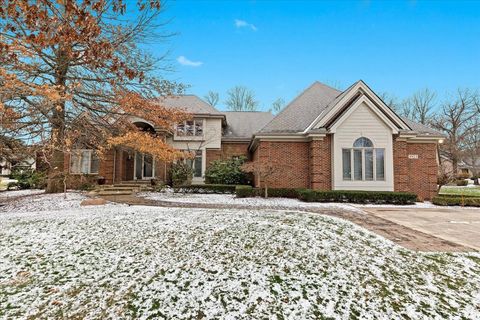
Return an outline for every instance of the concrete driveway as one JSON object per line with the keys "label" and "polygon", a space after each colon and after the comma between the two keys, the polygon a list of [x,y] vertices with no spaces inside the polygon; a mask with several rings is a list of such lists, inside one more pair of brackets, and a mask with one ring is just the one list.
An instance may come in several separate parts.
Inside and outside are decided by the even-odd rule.
{"label": "concrete driveway", "polygon": [[480,252],[480,208],[414,208],[388,207],[378,208],[362,208],[368,213],[410,228],[474,249]]}

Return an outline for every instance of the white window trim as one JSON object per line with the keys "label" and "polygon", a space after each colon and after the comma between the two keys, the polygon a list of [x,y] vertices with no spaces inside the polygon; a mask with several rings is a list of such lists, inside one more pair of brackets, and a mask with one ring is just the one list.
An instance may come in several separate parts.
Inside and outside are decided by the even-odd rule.
{"label": "white window trim", "polygon": [[[178,132],[178,125],[175,126],[174,134],[174,138],[177,140],[201,140],[204,138],[205,134],[205,123],[204,119],[194,119],[188,121],[193,121],[193,127],[194,131],[193,135],[189,135],[183,134],[185,135],[179,135]],[[196,123],[201,123],[202,125],[202,134],[200,135],[196,135]],[[186,127],[187,120],[183,122],[184,127]]]}
{"label": "white window trim", "polygon": [[[100,173],[98,172],[91,172],[91,168],[92,156],[95,151],[96,150],[90,149],[74,149],[71,154],[70,157],[69,170],[70,174],[75,175],[97,175]],[[88,165],[89,163],[88,173],[82,173],[81,170],[82,157],[84,152],[88,152],[89,156],[88,157]],[[80,172],[73,172],[72,169],[72,157],[76,155],[76,153],[79,157],[80,165]]]}
{"label": "white window trim", "polygon": [[[156,166],[155,159],[154,157],[150,155],[152,158],[152,176],[148,177],[145,177],[144,174],[145,158],[146,154],[145,153],[135,152],[134,159],[134,180],[145,180],[154,179],[156,174],[155,169]],[[142,164],[141,162],[142,168],[141,166],[142,175],[141,179],[137,179],[136,175],[137,157],[136,156],[137,154],[141,154],[142,158]]]}
{"label": "white window trim", "polygon": [[[353,181],[357,182],[361,181],[365,182],[378,181],[385,181],[385,152],[386,152],[385,148],[377,148],[365,147],[363,148],[359,147],[354,148],[342,148],[342,181]],[[373,180],[366,180],[365,175],[366,171],[365,170],[366,166],[365,155],[365,150],[372,150],[373,154],[372,153],[373,161]],[[355,150],[361,150],[362,154],[361,158],[362,160],[362,180],[356,179],[355,180],[354,153]],[[377,179],[376,160],[376,154],[377,150],[383,150],[384,156],[383,160],[384,164],[383,166],[384,170],[384,175],[383,179]],[[350,179],[346,179],[343,173],[343,150],[350,150]]]}

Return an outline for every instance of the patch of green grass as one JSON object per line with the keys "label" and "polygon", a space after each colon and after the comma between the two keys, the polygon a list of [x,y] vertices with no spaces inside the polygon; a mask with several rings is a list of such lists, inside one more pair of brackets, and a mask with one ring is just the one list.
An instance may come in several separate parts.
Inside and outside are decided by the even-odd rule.
{"label": "patch of green grass", "polygon": [[439,193],[442,194],[455,195],[476,196],[480,197],[480,186],[470,187],[447,186],[443,186],[440,191]]}

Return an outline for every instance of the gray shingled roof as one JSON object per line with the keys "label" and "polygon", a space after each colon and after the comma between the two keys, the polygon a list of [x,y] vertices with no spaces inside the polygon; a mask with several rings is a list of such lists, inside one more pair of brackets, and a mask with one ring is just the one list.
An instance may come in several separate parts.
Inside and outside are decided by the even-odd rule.
{"label": "gray shingled roof", "polygon": [[[267,125],[261,129],[259,133],[265,134],[286,133],[293,133],[302,132],[318,117],[324,115],[349,91],[360,81],[356,82],[343,92],[341,92],[317,81],[304,91],[296,98],[280,113],[271,121]],[[421,124],[417,123],[405,118],[401,119],[414,131],[421,135],[442,136],[440,132]]]}
{"label": "gray shingled roof", "polygon": [[179,108],[183,109],[187,112],[192,114],[213,115],[220,116],[224,115],[212,106],[194,95],[182,95],[180,96],[176,96],[158,99],[159,103],[167,107],[174,108]]}
{"label": "gray shingled roof", "polygon": [[401,117],[404,122],[414,131],[415,131],[421,135],[426,135],[443,136],[443,134],[436,130],[422,124],[418,123],[415,122],[407,118],[403,117]]}
{"label": "gray shingled roof", "polygon": [[224,112],[225,116],[226,114],[227,127],[225,131],[224,138],[244,138],[251,139],[252,135],[256,133],[269,122],[274,118],[274,115],[269,112],[262,112],[256,111],[250,112]]}
{"label": "gray shingled roof", "polygon": [[291,102],[271,121],[259,132],[262,133],[291,133],[304,131],[312,122],[329,104],[332,101],[342,93],[337,90],[319,82],[315,82]]}

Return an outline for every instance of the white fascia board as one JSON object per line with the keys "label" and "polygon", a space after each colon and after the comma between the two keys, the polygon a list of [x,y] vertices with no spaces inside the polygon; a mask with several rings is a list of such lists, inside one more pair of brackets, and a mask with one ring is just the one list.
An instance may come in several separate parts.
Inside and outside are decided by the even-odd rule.
{"label": "white fascia board", "polygon": [[330,118],[334,116],[343,105],[352,98],[355,93],[357,92],[360,87],[360,83],[356,83],[353,87],[352,86],[342,99],[339,100],[331,110],[320,119],[319,119],[321,115],[322,117],[323,112],[317,116],[317,118],[310,124],[306,130],[307,131],[311,130],[313,128],[319,128],[324,127]]}

